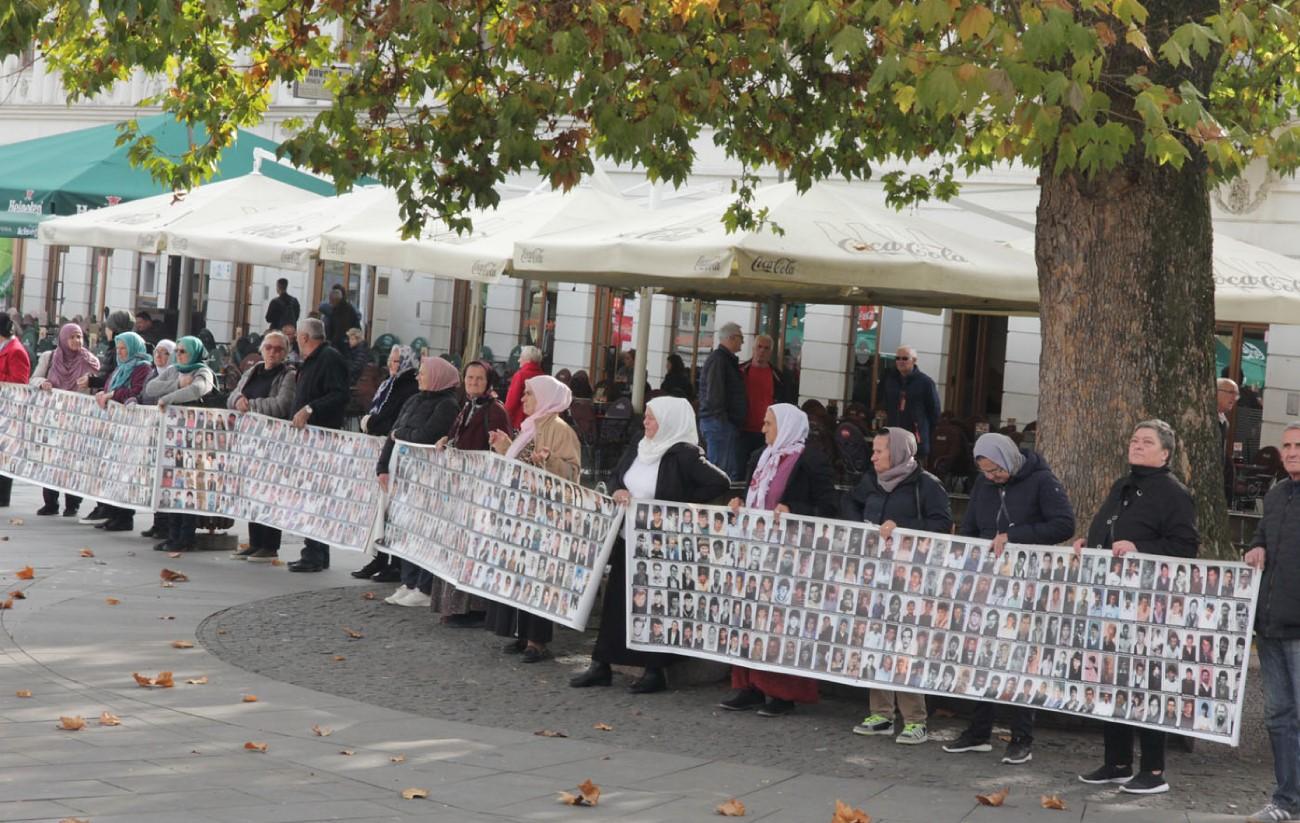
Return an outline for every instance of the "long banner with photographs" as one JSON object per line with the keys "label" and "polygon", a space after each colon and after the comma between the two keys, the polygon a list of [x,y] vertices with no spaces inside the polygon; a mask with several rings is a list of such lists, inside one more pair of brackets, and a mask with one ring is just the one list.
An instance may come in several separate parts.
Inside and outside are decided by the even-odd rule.
{"label": "long banner with photographs", "polygon": [[1141,555],[1116,558],[1103,550],[1010,545],[998,558],[987,541],[899,529],[883,541],[876,526],[835,520],[653,501],[635,501],[627,525],[630,648],[707,658],[751,668],[863,686],[1003,702],[1114,721],[1237,745],[1258,582],[1255,571],[1240,563]]}
{"label": "long banner with photographs", "polygon": [[375,437],[314,427],[294,428],[288,421],[218,409],[171,407],[161,413],[156,406],[110,404],[102,410],[92,396],[60,391],[43,391],[19,384],[0,384],[0,474],[81,496],[139,510],[206,514],[250,520],[342,548],[364,550],[379,528],[383,502],[374,471],[383,443]]}
{"label": "long banner with photographs", "polygon": [[386,550],[428,570],[459,588],[514,607],[580,631],[585,628],[611,548],[617,537],[622,509],[609,497],[533,467],[488,452],[441,449],[398,442],[390,466],[390,495],[385,531]]}

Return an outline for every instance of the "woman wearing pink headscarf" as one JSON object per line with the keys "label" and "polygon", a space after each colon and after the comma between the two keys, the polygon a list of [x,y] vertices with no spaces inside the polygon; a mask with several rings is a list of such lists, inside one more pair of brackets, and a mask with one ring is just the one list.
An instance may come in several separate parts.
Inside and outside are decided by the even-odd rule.
{"label": "woman wearing pink headscarf", "polygon": [[[815,447],[805,447],[809,430],[808,416],[792,404],[773,404],[766,412],[762,429],[767,447],[749,462],[747,474],[751,478],[744,505],[748,508],[770,510],[780,513],[833,517],[839,509],[830,466],[824,454]],[[791,713],[797,703],[815,703],[818,699],[818,683],[814,679],[732,666],[732,694],[718,705],[725,710],[740,711],[757,708],[759,716],[774,717]],[[738,511],[743,503],[738,497],[729,501],[733,511]]]}
{"label": "woman wearing pink headscarf", "polygon": [[[528,378],[523,392],[522,405],[526,417],[516,438],[512,439],[501,430],[490,432],[490,444],[493,450],[510,458],[533,464],[568,481],[578,482],[581,466],[581,447],[576,432],[558,416],[568,409],[572,399],[570,388],[547,374]],[[508,653],[522,653],[524,663],[535,663],[552,656],[546,645],[552,640],[553,626],[549,621],[530,613],[493,603],[488,612],[487,623],[499,636],[515,637],[504,649]]]}
{"label": "woman wearing pink headscarf", "polygon": [[[56,348],[40,355],[34,372],[30,380],[31,385],[46,391],[57,389],[72,392],[88,393],[89,390],[78,385],[82,378],[97,374],[101,366],[97,357],[84,347],[82,328],[75,323],[68,323],[61,327]],[[43,489],[44,506],[37,511],[37,515],[48,516],[59,513],[59,493],[51,489]],[[63,513],[65,517],[75,517],[82,499],[66,493]]]}

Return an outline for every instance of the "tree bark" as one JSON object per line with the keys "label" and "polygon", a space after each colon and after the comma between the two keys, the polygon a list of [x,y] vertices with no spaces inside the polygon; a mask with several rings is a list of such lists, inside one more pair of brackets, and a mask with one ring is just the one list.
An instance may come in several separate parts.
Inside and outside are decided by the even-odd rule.
{"label": "tree bark", "polygon": [[[1140,139],[1123,165],[1088,180],[1070,170],[1057,176],[1050,156],[1043,164],[1036,233],[1043,346],[1040,371],[1040,435],[1043,451],[1060,476],[1076,508],[1079,535],[1083,535],[1111,485],[1127,471],[1127,442],[1136,422],[1159,417],[1171,425],[1180,440],[1171,465],[1195,497],[1202,556],[1237,557],[1228,536],[1214,390],[1212,231],[1206,163],[1197,149],[1180,170],[1144,159]],[[1149,2],[1148,36],[1155,50],[1162,21],[1192,15],[1185,2]],[[1195,68],[1180,67],[1182,77],[1207,90],[1216,53]],[[1126,73],[1143,58],[1121,48],[1112,64]]]}

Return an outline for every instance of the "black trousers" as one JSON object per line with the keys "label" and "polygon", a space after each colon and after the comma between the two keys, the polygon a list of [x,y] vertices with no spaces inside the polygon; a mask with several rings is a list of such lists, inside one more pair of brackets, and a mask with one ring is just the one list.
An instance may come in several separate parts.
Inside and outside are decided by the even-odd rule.
{"label": "black trousers", "polygon": [[167,516],[168,541],[172,547],[177,549],[184,548],[195,548],[196,531],[199,518],[197,515],[172,513]]}
{"label": "black trousers", "polygon": [[328,564],[329,560],[329,545],[310,539],[304,539],[304,546],[299,559],[323,566]]}
{"label": "black trousers", "polygon": [[249,544],[253,549],[279,551],[281,546],[282,534],[281,530],[258,523],[249,522]]}
{"label": "black trousers", "polygon": [[[64,512],[74,512],[78,510],[83,498],[64,493]],[[59,501],[59,492],[46,488],[42,490],[43,500],[46,506],[52,506],[57,508]]]}
{"label": "black trousers", "polygon": [[626,547],[623,539],[620,535],[613,547],[608,565],[609,571],[602,602],[600,624],[592,657],[596,661],[614,665],[640,666],[650,668],[664,668],[676,659],[674,655],[629,650],[626,645],[627,609],[626,564]]}
{"label": "black trousers", "polygon": [[550,643],[553,638],[554,624],[545,619],[519,609],[492,601],[489,605],[485,622],[487,627],[500,637],[517,637],[521,640],[541,644]]}
{"label": "black trousers", "polygon": [[103,504],[103,510],[109,518],[109,523],[122,523],[130,525],[134,523],[134,510],[128,508],[113,506],[107,504]]}
{"label": "black trousers", "polygon": [[401,576],[401,582],[408,588],[417,590],[426,595],[431,594],[433,583],[433,574],[414,563],[401,558],[400,562]]}
{"label": "black trousers", "polygon": [[[1002,706],[1008,716],[1012,740],[1031,744],[1033,738],[1033,726],[1035,713],[1032,708],[1020,706]],[[987,701],[980,701],[975,707],[968,730],[974,738],[986,741],[990,739],[996,710],[1000,705]]]}
{"label": "black trousers", "polygon": [[10,504],[13,481],[12,477],[0,476],[0,506],[9,506]]}
{"label": "black trousers", "polygon": [[1141,745],[1140,771],[1164,771],[1165,765],[1166,733],[1117,723],[1106,723],[1104,728],[1105,764],[1111,766],[1133,765],[1133,741],[1135,733]]}

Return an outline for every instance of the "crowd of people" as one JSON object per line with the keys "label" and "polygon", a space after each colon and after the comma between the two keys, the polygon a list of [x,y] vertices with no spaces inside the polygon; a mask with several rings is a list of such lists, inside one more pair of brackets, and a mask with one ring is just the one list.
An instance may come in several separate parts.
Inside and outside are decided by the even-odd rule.
{"label": "crowd of people", "polygon": [[[700,372],[697,393],[677,362],[667,373],[664,391],[646,405],[642,433],[629,444],[610,477],[611,495],[621,504],[640,498],[829,517],[878,525],[882,540],[901,527],[987,539],[999,557],[1008,544],[1062,544],[1078,533],[1076,513],[1062,485],[1041,456],[999,433],[981,434],[968,454],[978,473],[964,516],[955,523],[947,491],[923,463],[938,420],[937,391],[909,348],[900,349],[896,370],[881,383],[887,425],[871,435],[870,467],[849,491],[836,490],[828,454],[810,435],[810,415],[790,403],[784,378],[770,364],[772,340],[759,336],[748,364],[736,358],[745,338],[738,326],[725,324]],[[360,423],[362,432],[386,440],[374,481],[388,491],[388,457],[397,440],[470,450],[491,450],[574,482],[580,477],[584,453],[566,414],[576,394],[591,387],[574,373],[561,380],[544,373],[540,351],[525,346],[509,386],[499,386],[493,364],[475,360],[462,368],[398,345],[389,352],[387,371]],[[1299,422],[1286,428],[1280,447],[1288,478],[1270,490],[1248,563],[1263,572],[1256,628],[1278,784],[1271,803],[1248,820],[1278,823],[1300,815],[1300,718],[1300,624],[1299,531],[1290,515],[1300,513],[1300,426]],[[134,403],[166,407],[201,404],[218,388],[207,349],[198,337],[149,341],[130,312],[113,312],[104,325],[111,344],[102,360],[87,350],[82,327],[72,322],[59,329],[57,346],[31,363],[8,314],[0,314],[0,380],[93,395],[99,404]],[[261,338],[259,361],[244,372],[224,403],[232,412],[265,414],[305,426],[341,427],[349,394],[348,315],[335,300],[332,313],[344,326],[294,316],[297,304],[282,287],[266,316],[271,326],[293,327],[294,337],[272,329]],[[1159,419],[1136,423],[1126,449],[1129,471],[1117,480],[1073,547],[1184,558],[1196,557],[1199,541],[1192,496],[1169,468],[1178,443],[1173,428]],[[412,563],[385,555],[381,544],[355,577],[399,584],[386,603],[435,609],[449,628],[485,627],[508,640],[504,650],[534,664],[550,659],[554,624],[530,612],[471,596]],[[667,689],[674,656],[627,648],[628,595],[622,584],[629,553],[620,535],[609,561],[612,584],[605,587],[591,664],[569,681],[572,688],[610,687],[614,664],[642,668],[628,691],[646,695]],[[1143,795],[1167,791],[1164,732],[1107,721],[1100,765],[1078,779]],[[718,704],[726,710],[779,718],[818,700],[819,682],[810,678],[733,665],[730,694]],[[871,689],[866,716],[851,731],[914,746],[928,742],[926,699],[915,692]],[[146,532],[160,552],[193,550],[199,515],[159,514]],[[1012,731],[1001,762],[1015,766],[1033,759],[1034,705],[1004,706]],[[980,702],[961,736],[941,748],[952,755],[991,751],[995,702]],[[277,557],[282,534],[265,524],[249,523],[249,543],[233,555],[254,563]],[[134,529],[132,510],[101,504],[80,521],[112,532]],[[290,571],[315,572],[329,567],[329,545],[308,539]],[[78,516],[81,500],[46,489],[40,515]],[[8,480],[0,484],[0,504],[8,505]],[[733,480],[744,482],[744,496],[731,494]]]}

